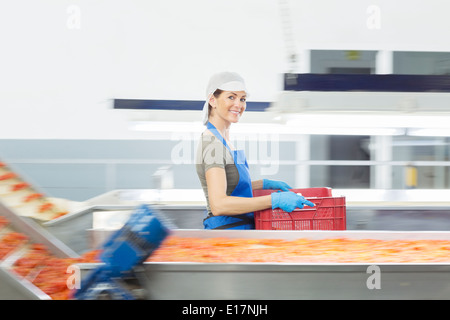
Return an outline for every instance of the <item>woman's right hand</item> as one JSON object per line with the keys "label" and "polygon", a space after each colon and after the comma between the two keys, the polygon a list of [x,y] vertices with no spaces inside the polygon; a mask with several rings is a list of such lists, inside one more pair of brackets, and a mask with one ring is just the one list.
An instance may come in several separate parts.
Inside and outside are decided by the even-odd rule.
{"label": "woman's right hand", "polygon": [[313,203],[307,200],[302,196],[295,193],[291,191],[284,192],[275,192],[271,194],[272,204],[272,209],[279,208],[287,212],[291,212],[297,208],[302,209],[305,204],[311,207],[315,207]]}

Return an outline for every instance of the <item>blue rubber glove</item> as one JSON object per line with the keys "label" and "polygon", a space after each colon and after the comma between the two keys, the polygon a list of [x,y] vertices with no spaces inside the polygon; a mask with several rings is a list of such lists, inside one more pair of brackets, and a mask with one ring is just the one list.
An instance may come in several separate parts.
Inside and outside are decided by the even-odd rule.
{"label": "blue rubber glove", "polygon": [[286,192],[275,192],[271,194],[272,204],[272,209],[279,208],[287,212],[292,212],[296,208],[302,209],[305,204],[313,208],[315,204],[307,200],[303,197],[291,191]]}
{"label": "blue rubber glove", "polygon": [[284,182],[280,181],[271,180],[267,179],[263,179],[263,189],[272,189],[277,190],[290,191],[288,190],[293,188]]}

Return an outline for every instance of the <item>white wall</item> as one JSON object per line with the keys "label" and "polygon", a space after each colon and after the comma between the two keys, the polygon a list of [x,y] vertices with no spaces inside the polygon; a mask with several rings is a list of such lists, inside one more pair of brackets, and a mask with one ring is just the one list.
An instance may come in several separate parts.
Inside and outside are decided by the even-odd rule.
{"label": "white wall", "polygon": [[450,9],[450,2],[445,0],[344,0],[340,1],[326,0],[305,0],[299,1],[291,0],[293,23],[299,47],[315,49],[342,49],[410,51],[450,51],[450,42],[448,38],[450,27],[450,21],[447,16]]}
{"label": "white wall", "polygon": [[[253,101],[272,101],[282,87],[280,74],[288,70],[278,4],[277,0],[199,0],[195,1],[175,0],[40,0],[2,1],[0,13],[0,139],[27,139],[40,138],[97,139],[146,138],[143,133],[130,132],[127,128],[127,118],[123,112],[111,109],[112,98],[165,99],[203,99],[205,85],[211,73],[223,70],[239,71],[246,79]],[[300,49],[352,49],[450,51],[450,43],[448,39],[450,2],[443,0],[383,0],[357,0],[337,1],[300,0],[289,2],[296,46]],[[366,9],[372,5],[379,9],[379,28],[367,28],[367,20],[373,18],[374,12]]]}

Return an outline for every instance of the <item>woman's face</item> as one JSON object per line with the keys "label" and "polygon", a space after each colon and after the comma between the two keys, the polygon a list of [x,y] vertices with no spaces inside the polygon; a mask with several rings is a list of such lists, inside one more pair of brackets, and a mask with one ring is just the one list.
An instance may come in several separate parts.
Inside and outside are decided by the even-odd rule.
{"label": "woman's face", "polygon": [[217,97],[211,96],[210,103],[213,108],[213,116],[218,117],[227,122],[232,123],[237,123],[246,108],[246,91],[224,91]]}

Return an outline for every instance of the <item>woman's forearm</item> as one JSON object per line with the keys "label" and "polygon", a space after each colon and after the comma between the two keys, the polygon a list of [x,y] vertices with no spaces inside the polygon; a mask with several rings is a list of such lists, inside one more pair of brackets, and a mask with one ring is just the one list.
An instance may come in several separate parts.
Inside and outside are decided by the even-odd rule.
{"label": "woman's forearm", "polygon": [[255,190],[259,190],[263,189],[263,180],[254,180],[256,181],[252,181],[252,189]]}
{"label": "woman's forearm", "polygon": [[236,215],[271,208],[271,197],[270,195],[267,196],[253,197],[251,198],[230,196],[226,196],[215,199],[209,199],[211,210],[213,215],[217,216],[222,215]]}
{"label": "woman's forearm", "polygon": [[[208,170],[205,175],[208,188],[208,199],[212,214],[216,216],[223,215],[236,215],[271,208],[272,205],[271,200],[271,196],[249,197],[227,196],[226,192],[227,186],[226,174],[223,168],[214,167]],[[263,180],[257,180],[252,183],[252,187],[263,189]]]}

